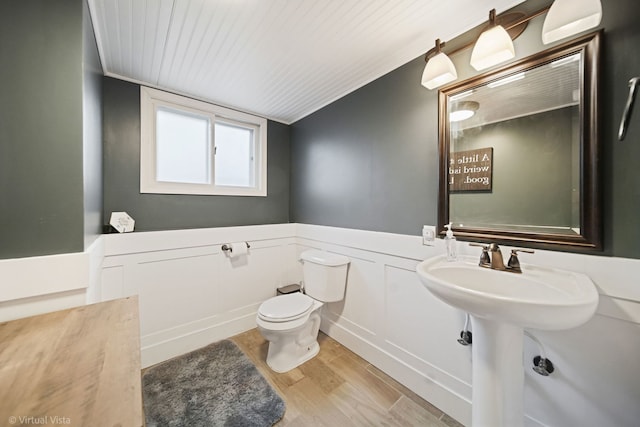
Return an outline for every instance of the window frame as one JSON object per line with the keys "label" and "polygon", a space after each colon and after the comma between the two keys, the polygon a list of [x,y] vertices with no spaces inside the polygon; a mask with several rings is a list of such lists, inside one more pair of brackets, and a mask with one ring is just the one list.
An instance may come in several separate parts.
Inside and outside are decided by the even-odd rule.
{"label": "window frame", "polygon": [[[260,117],[175,94],[147,87],[141,85],[140,89],[141,109],[140,193],[157,194],[223,195],[236,196],[252,196],[263,197],[267,196],[267,120]],[[167,182],[156,180],[156,113],[159,107],[198,116],[208,117],[210,122],[209,129],[210,151],[210,184]],[[221,123],[233,123],[236,127],[246,125],[247,129],[253,129],[253,149],[254,153],[253,166],[255,181],[255,187],[229,186],[215,185],[215,128],[216,118]]]}

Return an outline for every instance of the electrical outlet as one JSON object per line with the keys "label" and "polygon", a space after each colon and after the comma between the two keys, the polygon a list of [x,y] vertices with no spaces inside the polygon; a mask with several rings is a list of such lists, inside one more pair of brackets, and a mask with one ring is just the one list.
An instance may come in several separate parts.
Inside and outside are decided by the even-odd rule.
{"label": "electrical outlet", "polygon": [[436,233],[436,226],[424,225],[422,231],[423,245],[432,246],[434,246],[434,244]]}

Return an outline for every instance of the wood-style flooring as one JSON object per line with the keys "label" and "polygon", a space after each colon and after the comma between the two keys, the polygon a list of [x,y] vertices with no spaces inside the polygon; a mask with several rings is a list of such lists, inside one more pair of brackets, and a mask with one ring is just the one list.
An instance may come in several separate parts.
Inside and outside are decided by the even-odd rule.
{"label": "wood-style flooring", "polygon": [[286,401],[286,411],[282,420],[276,424],[277,427],[318,426],[343,427],[358,426],[386,426],[463,427],[459,423],[360,357],[321,332],[319,336],[320,352],[316,357],[289,372],[281,374],[272,371],[266,364],[268,343],[255,328],[231,338],[255,364],[264,376]]}

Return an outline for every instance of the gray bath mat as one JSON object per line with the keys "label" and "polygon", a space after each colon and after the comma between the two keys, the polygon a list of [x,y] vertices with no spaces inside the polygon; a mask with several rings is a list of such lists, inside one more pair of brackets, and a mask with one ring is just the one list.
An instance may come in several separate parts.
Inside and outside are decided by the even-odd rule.
{"label": "gray bath mat", "polygon": [[225,340],[157,365],[146,370],[142,377],[144,409],[148,427],[181,426],[228,426],[271,426],[282,418],[286,405],[253,364],[232,341]]}

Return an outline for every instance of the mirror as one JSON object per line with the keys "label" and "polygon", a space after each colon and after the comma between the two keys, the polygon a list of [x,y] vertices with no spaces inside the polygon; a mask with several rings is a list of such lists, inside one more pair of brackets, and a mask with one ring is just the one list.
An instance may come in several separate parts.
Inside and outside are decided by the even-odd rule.
{"label": "mirror", "polygon": [[501,68],[446,87],[439,92],[440,172],[438,231],[444,235],[444,225],[452,222],[455,235],[464,240],[494,241],[505,244],[548,249],[560,249],[576,251],[601,249],[601,224],[598,179],[597,97],[600,31],[544,51]]}

